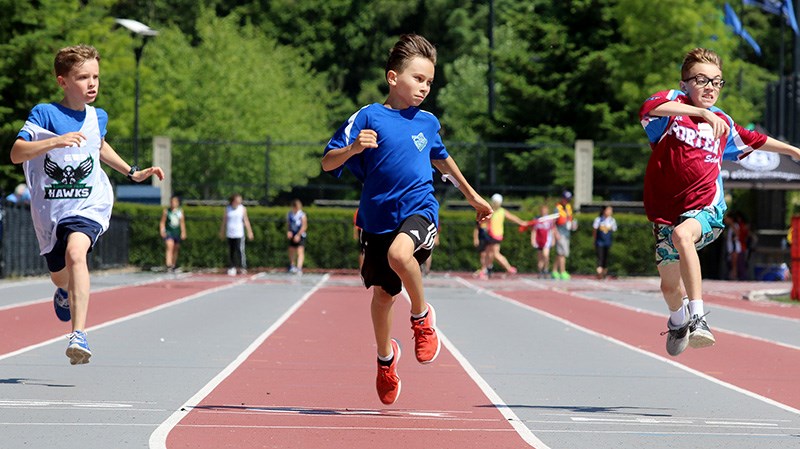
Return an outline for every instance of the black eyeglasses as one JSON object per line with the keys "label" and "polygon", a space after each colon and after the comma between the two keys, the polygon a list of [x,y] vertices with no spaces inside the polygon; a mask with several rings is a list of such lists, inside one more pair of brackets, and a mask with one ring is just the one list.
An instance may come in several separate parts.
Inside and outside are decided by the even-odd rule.
{"label": "black eyeglasses", "polygon": [[694,80],[697,87],[703,88],[711,84],[713,88],[719,89],[723,88],[726,82],[722,78],[717,78],[711,79],[703,75],[698,74],[696,76],[681,80],[687,82],[691,80]]}

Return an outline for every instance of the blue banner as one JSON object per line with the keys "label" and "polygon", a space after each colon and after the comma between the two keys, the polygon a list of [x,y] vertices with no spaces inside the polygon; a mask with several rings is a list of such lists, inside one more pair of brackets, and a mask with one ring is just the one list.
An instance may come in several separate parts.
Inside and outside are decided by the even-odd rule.
{"label": "blue banner", "polygon": [[760,47],[752,37],[744,28],[739,18],[731,6],[726,2],[724,6],[724,23],[730,27],[735,34],[743,38],[753,49],[758,56],[761,56],[761,51]]}

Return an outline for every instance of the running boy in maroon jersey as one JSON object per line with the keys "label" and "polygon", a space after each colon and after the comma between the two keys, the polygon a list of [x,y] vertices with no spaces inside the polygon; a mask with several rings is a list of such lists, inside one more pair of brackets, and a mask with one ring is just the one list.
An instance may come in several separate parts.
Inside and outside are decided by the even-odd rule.
{"label": "running boy in maroon jersey", "polygon": [[733,160],[745,157],[755,149],[777,152],[800,158],[800,149],[753,131],[749,131],[737,125],[729,115],[714,106],[725,83],[722,77],[722,60],[716,53],[708,49],[696,48],[685,56],[681,70],[680,90],[661,91],[650,96],[640,110],[640,118],[651,145],[652,151],[646,171],[644,186],[644,203],[648,218],[654,225],[656,262],[661,280],[661,290],[670,311],[666,348],[670,355],[677,356],[690,344],[694,349],[710,346],[716,342],[705,320],[702,297],[702,275],[697,251],[715,240],[724,229],[723,216],[727,208],[720,173],[720,159]]}

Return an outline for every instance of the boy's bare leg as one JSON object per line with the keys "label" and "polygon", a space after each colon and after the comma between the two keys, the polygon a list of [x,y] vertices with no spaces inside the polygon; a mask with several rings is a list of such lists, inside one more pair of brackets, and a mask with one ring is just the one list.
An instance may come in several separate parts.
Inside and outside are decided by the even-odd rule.
{"label": "boy's bare leg", "polygon": [[69,286],[69,273],[65,266],[65,268],[57,272],[51,272],[50,274],[51,280],[55,286],[64,290],[67,291]]}
{"label": "boy's bare leg", "polygon": [[78,330],[84,331],[88,312],[88,308],[90,287],[90,278],[87,260],[87,252],[91,245],[91,239],[86,235],[79,232],[73,232],[68,238],[65,257],[66,261],[66,271],[69,277],[68,288],[70,307],[72,318],[72,327],[73,331]]}
{"label": "boy's bare leg", "polygon": [[303,268],[304,260],[304,246],[300,246],[296,248],[297,255],[296,258],[296,265],[298,269],[302,269]]}
{"label": "boy's bare leg", "polygon": [[381,288],[377,286],[373,288],[373,296],[371,306],[371,313],[378,355],[382,357],[387,357],[392,351],[391,346],[392,310],[394,302],[394,298]]}
{"label": "boy's bare leg", "polygon": [[174,242],[172,239],[168,238],[165,243],[166,243],[165,256],[165,263],[168,269],[174,265],[175,261],[173,254],[174,254]]}
{"label": "boy's bare leg", "polygon": [[491,264],[491,253],[490,255],[488,248],[488,244],[487,246],[481,254],[480,252],[481,258],[481,268],[483,272],[486,272]]}
{"label": "boy's bare leg", "polygon": [[564,272],[565,270],[566,261],[566,257],[562,255],[557,255],[556,257],[554,266],[553,271],[556,272]]}
{"label": "boy's bare leg", "polygon": [[670,312],[677,312],[683,305],[684,292],[681,286],[681,269],[679,263],[672,263],[658,266],[661,282],[660,286],[662,294],[669,308]]}
{"label": "boy's bare leg", "polygon": [[173,267],[177,265],[177,262],[180,251],[180,244],[174,243],[173,246],[172,256],[171,265]]}
{"label": "boy's bare leg", "polygon": [[700,222],[690,218],[674,228],[672,236],[673,243],[680,256],[680,274],[686,289],[686,293],[690,300],[702,299],[702,278],[700,262],[695,245],[701,236],[702,230]]}
{"label": "boy's bare leg", "polygon": [[392,269],[400,278],[411,300],[411,315],[418,315],[424,312],[427,306],[424,296],[424,292],[421,271],[419,263],[414,256],[414,243],[411,237],[403,233],[399,233],[390,246],[388,253],[388,258],[389,264]]}
{"label": "boy's bare leg", "polygon": [[492,244],[490,250],[492,255],[490,260],[496,260],[502,266],[505,271],[510,271],[511,266],[506,257],[500,253],[500,244]]}

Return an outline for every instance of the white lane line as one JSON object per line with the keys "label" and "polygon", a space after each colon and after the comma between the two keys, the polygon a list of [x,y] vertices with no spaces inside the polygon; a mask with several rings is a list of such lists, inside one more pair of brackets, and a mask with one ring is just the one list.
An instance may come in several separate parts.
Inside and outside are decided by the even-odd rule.
{"label": "white lane line", "polygon": [[[537,449],[551,449],[547,445],[538,438],[534,434],[520,419],[516,414],[503,400],[488,383],[477,371],[468,360],[445,335],[440,329],[436,329],[442,343],[451,353],[467,373],[486,396],[522,439],[531,446]],[[411,301],[405,289],[401,292],[409,302]],[[460,283],[462,278],[457,278]]]}
{"label": "white lane line", "polygon": [[605,340],[641,354],[668,364],[694,375],[744,395],[795,414],[800,414],[800,410],[767,397],[758,394],[721,380],[708,375],[702,372],[661,356],[626,343],[622,341],[587,328],[555,315],[528,305],[516,300],[482,288],[475,285],[461,278],[460,282],[464,285],[480,293],[482,293],[521,308],[562,323],[585,333]]}
{"label": "white lane line", "polygon": [[[594,434],[619,435],[649,435],[672,436],[711,436],[718,437],[722,436],[727,437],[762,437],[785,438],[796,438],[795,434],[783,433],[763,433],[741,432],[691,432],[669,431],[652,431],[632,430],[628,431],[618,430],[603,430],[599,429],[587,430],[561,429],[537,429],[537,432],[546,433],[575,434],[583,434],[587,433]],[[779,446],[783,448],[788,446]]]}
{"label": "white lane line", "polygon": [[236,425],[214,424],[183,424],[179,427],[186,428],[203,428],[226,429],[254,429],[277,430],[336,430],[359,431],[369,430],[370,431],[380,431],[395,432],[400,431],[439,432],[492,432],[496,433],[515,432],[512,428],[501,429],[495,428],[453,428],[431,427],[397,427],[375,426],[306,426],[270,425]]}
{"label": "white lane line", "polygon": [[[613,306],[653,316],[662,317],[668,317],[665,313],[660,313],[630,305],[593,297],[581,293],[571,292],[569,294],[580,298]],[[794,350],[800,350],[800,346],[792,345],[792,344],[766,338],[738,331],[734,331],[726,328],[716,326],[713,326],[714,332],[726,333],[736,336],[772,344]],[[713,303],[707,303],[707,311],[712,310],[717,307],[722,308],[726,308]],[[769,317],[778,318],[778,317],[767,315]],[[732,309],[738,311],[741,309]]]}
{"label": "white lane line", "polygon": [[340,418],[355,418],[359,419],[370,418],[398,420],[425,421],[475,422],[490,423],[504,423],[507,421],[503,418],[473,418],[449,416],[441,413],[431,412],[407,412],[404,414],[397,414],[383,411],[371,412],[360,411],[342,412],[334,411],[316,410],[309,412],[301,412],[289,410],[281,411],[273,410],[267,411],[248,408],[240,410],[209,410],[196,407],[192,409],[198,413],[216,415],[220,414],[229,415],[242,415],[247,416],[270,415],[279,415],[285,417],[298,417],[304,420],[315,417],[326,418],[333,416]]}
{"label": "white lane line", "polygon": [[[560,293],[572,295],[576,297],[609,305],[653,316],[664,317],[667,315],[646,309],[622,303],[599,298],[575,291],[557,290],[553,288],[552,290]],[[798,346],[738,331],[734,331],[716,326],[714,326],[714,331],[718,331],[745,338],[751,339],[784,347],[795,350],[800,350],[800,346]],[[756,315],[760,315],[766,318],[772,318],[800,322],[800,320],[793,318],[781,317],[774,315],[761,312],[754,312],[733,307],[721,305],[709,301],[707,308],[711,310],[718,308],[736,312],[750,313]],[[527,283],[533,286],[539,286],[535,282],[523,279]]]}
{"label": "white lane line", "polygon": [[738,307],[721,304],[711,300],[706,303],[713,307],[723,309],[730,311],[753,315],[761,316],[761,317],[788,321],[793,323],[800,324],[800,319],[792,317],[782,316],[774,314],[753,310],[740,308]]}
{"label": "white lane line", "polygon": [[[173,278],[161,276],[153,279],[143,280],[138,282],[106,287],[91,290],[89,295],[112,290],[134,287],[161,282],[165,280],[169,280]],[[4,305],[0,306],[0,311],[42,303],[48,303],[53,301],[53,297],[52,296],[43,299],[39,299]]]}
{"label": "white lane line", "polygon": [[150,436],[149,445],[150,449],[166,449],[166,442],[169,432],[196,406],[240,366],[270,336],[298,310],[329,278],[331,274],[325,274],[311,289],[296,302],[263,333],[258,337],[226,367],[190,398],[176,411],[163,422],[158,427]]}
{"label": "white lane line", "polygon": [[[84,329],[87,333],[146,315],[193,300],[197,299],[201,297],[237,286],[247,282],[248,279],[241,279],[229,284],[205,290],[192,295],[188,296],[128,315]],[[64,336],[59,336],[33,345],[27,346],[11,352],[0,355],[0,361],[36,349],[58,342],[66,342]]]}

